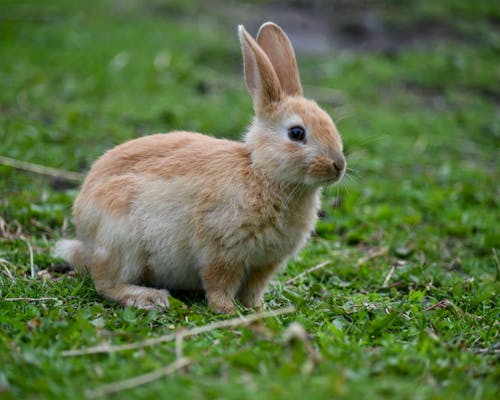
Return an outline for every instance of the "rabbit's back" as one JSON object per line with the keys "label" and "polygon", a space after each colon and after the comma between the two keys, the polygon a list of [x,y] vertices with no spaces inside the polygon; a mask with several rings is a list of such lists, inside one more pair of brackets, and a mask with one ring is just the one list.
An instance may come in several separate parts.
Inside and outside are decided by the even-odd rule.
{"label": "rabbit's back", "polygon": [[87,176],[74,205],[74,217],[78,224],[80,213],[87,208],[96,206],[113,215],[123,215],[130,212],[139,188],[147,182],[161,180],[165,181],[181,177],[196,177],[208,175],[217,175],[225,169],[220,166],[227,163],[241,165],[248,164],[249,155],[243,144],[226,140],[222,140],[195,133],[182,131],[165,134],[150,135],[126,142],[108,151],[95,162]]}
{"label": "rabbit's back", "polygon": [[111,149],[97,160],[89,173],[83,188],[84,191],[87,186],[91,186],[109,177],[114,177],[126,174],[134,174],[144,176],[155,176],[166,179],[176,176],[185,175],[200,175],[206,171],[207,162],[214,164],[224,161],[217,155],[226,155],[239,158],[250,158],[249,154],[242,143],[220,139],[192,132],[179,131],[165,134],[158,134],[146,136],[126,142]]}

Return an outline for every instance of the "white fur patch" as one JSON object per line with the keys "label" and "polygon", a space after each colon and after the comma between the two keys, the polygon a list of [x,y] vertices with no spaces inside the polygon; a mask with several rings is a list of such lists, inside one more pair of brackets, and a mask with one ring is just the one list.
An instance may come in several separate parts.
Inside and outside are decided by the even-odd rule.
{"label": "white fur patch", "polygon": [[78,240],[63,239],[57,242],[52,252],[52,256],[56,258],[61,258],[69,263],[73,265],[79,264],[79,259],[84,252],[84,246],[82,242]]}

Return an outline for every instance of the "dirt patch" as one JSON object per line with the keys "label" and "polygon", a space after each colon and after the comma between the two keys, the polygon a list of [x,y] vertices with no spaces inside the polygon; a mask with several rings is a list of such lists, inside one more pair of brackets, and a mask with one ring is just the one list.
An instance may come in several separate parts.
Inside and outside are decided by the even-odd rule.
{"label": "dirt patch", "polygon": [[389,55],[397,53],[401,49],[411,47],[427,46],[439,40],[469,40],[462,33],[445,21],[436,18],[416,16],[408,17],[408,11],[403,2],[393,3],[389,6],[382,2],[355,0],[278,0],[263,2],[211,0],[202,3],[198,11],[203,17],[212,16],[218,24],[222,24],[233,30],[237,24],[244,24],[251,33],[255,33],[262,22],[271,20],[282,26],[289,35],[298,53],[314,55],[328,54],[333,50],[347,50],[361,52],[383,52]]}

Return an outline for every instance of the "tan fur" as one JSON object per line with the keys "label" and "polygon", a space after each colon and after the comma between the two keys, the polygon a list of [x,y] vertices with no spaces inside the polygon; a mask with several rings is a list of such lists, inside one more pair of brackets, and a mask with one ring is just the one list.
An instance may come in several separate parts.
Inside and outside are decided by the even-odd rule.
{"label": "tan fur", "polygon": [[279,78],[268,57],[263,50],[247,32],[241,25],[239,31],[243,53],[244,63],[244,69],[247,86],[254,100],[254,107],[257,114],[261,114],[261,110],[276,102],[280,101],[283,97],[282,89],[280,85]]}
{"label": "tan fur", "polygon": [[[168,289],[205,289],[210,307],[217,312],[230,312],[234,310],[233,301],[237,296],[246,307],[260,306],[265,289],[272,274],[303,246],[314,228],[320,201],[321,185],[340,180],[346,168],[340,137],[331,119],[315,102],[303,98],[293,48],[283,31],[271,22],[262,27],[258,36],[263,48],[240,26],[239,32],[245,63],[245,77],[254,102],[256,116],[243,142],[228,141],[190,132],[176,132],[147,136],[124,143],[107,152],[94,163],[74,204],[73,211],[78,240],[63,240],[56,245],[56,254],[72,263],[88,266],[99,294],[125,305],[147,308],[168,306]],[[287,129],[298,124],[304,126],[308,134],[304,143],[290,140]]]}
{"label": "tan fur", "polygon": [[299,77],[295,54],[292,46],[286,34],[276,25],[272,23],[267,23],[262,25],[257,35],[257,43],[265,52],[273,66],[279,79],[281,87],[285,94],[289,96],[302,96],[302,88]]}
{"label": "tan fur", "polygon": [[207,293],[207,298],[209,305],[215,312],[232,313],[234,310],[233,300],[236,294],[238,288],[243,278],[245,271],[244,267],[240,265],[230,265],[222,261],[215,260],[204,268],[201,272],[205,289]]}
{"label": "tan fur", "polygon": [[238,290],[237,296],[243,305],[247,307],[258,307],[262,306],[262,298],[268,282],[273,273],[279,268],[280,264],[273,264],[249,270],[243,279]]}
{"label": "tan fur", "polygon": [[93,191],[93,196],[97,202],[101,204],[107,210],[113,215],[117,216],[124,215],[130,211],[131,203],[133,199],[133,192],[128,190],[124,190],[124,188],[136,186],[138,178],[132,175],[126,175],[124,176],[113,176],[106,180],[106,184],[95,187]]}

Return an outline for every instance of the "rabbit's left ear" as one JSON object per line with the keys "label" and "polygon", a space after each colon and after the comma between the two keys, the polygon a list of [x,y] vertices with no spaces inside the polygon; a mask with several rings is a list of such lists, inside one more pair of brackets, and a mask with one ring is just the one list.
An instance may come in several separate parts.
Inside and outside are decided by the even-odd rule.
{"label": "rabbit's left ear", "polygon": [[258,114],[263,111],[266,107],[281,100],[283,95],[279,80],[271,62],[266,54],[263,50],[241,25],[238,28],[238,30],[243,53],[245,78],[248,88],[253,99],[255,112]]}
{"label": "rabbit's left ear", "polygon": [[277,25],[271,22],[267,22],[261,26],[257,35],[257,42],[264,51],[272,64],[280,82],[281,87],[285,94],[292,96],[302,96],[302,88],[294,50],[288,37],[282,29]]}

